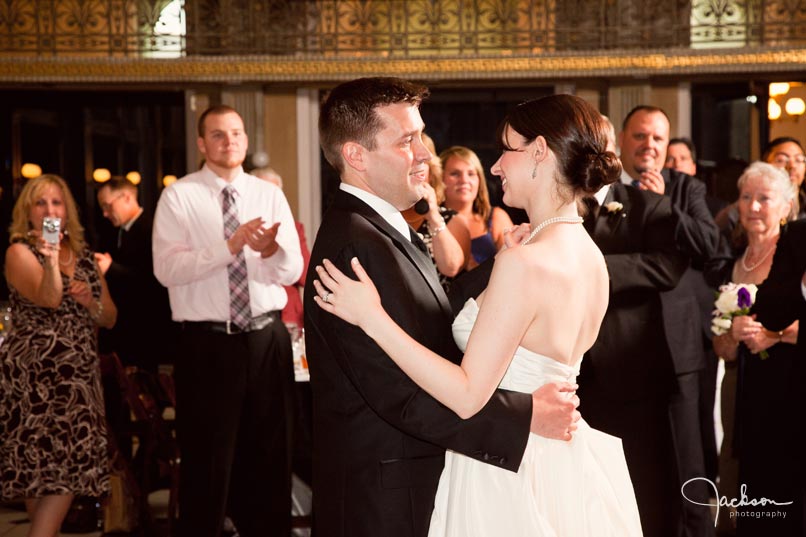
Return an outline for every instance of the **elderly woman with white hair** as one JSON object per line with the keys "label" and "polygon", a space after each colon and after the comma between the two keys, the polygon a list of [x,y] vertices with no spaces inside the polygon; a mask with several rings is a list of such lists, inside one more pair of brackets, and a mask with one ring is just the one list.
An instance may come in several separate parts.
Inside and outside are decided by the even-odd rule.
{"label": "elderly woman with white hair", "polygon": [[[738,535],[803,535],[803,503],[798,481],[802,468],[802,425],[793,422],[797,392],[802,389],[795,374],[798,322],[778,332],[769,331],[751,315],[739,315],[732,318],[730,330],[713,338],[714,350],[725,363],[721,402],[724,436],[720,456],[719,497],[741,498],[740,486],[745,485],[748,498],[766,498],[778,503],[764,506],[741,507],[731,515],[728,509],[721,509],[721,525],[737,524]],[[738,180],[739,195],[738,204],[739,222],[730,239],[725,240],[720,254],[710,263],[707,272],[713,284],[735,283],[759,285],[767,278],[782,227],[798,213],[797,191],[784,170],[763,162],[753,162]],[[774,511],[787,513],[776,519],[771,516]],[[752,291],[742,305],[752,300]]]}

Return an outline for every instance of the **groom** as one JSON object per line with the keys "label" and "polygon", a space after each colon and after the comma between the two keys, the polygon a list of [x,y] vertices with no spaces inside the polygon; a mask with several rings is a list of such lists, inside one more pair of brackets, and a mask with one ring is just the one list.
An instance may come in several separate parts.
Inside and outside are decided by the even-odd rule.
{"label": "groom", "polygon": [[[306,280],[304,312],[313,399],[314,463],[313,474],[314,530],[319,537],[426,536],[446,447],[513,473],[518,469],[530,431],[552,438],[569,439],[578,415],[575,409],[578,399],[566,393],[574,388],[569,385],[546,385],[532,395],[498,390],[480,413],[465,421],[420,390],[363,331],[321,310],[313,301],[315,272],[310,272]],[[450,334],[453,313],[423,244],[399,213],[423,197],[421,189],[431,154],[421,140],[424,125],[418,110],[427,88],[395,78],[366,78],[347,82],[333,89],[322,106],[319,126],[324,157],[340,172],[341,186],[320,227],[311,256],[311,271],[326,257],[350,277],[355,277],[348,261],[357,256],[378,289],[383,305],[396,322],[414,338],[438,354],[458,362],[462,358]],[[469,273],[470,279],[485,275],[483,267]],[[481,291],[487,281],[478,281],[468,287]]]}

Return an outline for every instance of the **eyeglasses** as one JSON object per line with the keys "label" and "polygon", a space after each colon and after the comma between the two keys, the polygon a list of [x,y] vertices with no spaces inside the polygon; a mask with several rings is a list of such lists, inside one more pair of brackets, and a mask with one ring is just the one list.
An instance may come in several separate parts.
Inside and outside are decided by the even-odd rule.
{"label": "eyeglasses", "polygon": [[790,162],[797,165],[801,165],[806,164],[806,155],[801,154],[793,157],[783,154],[779,154],[774,157],[773,164],[780,167],[784,167],[790,164]]}
{"label": "eyeglasses", "polygon": [[107,203],[101,203],[99,207],[103,210],[102,211],[106,212],[110,211],[115,201],[119,199],[123,196],[123,192],[114,197]]}

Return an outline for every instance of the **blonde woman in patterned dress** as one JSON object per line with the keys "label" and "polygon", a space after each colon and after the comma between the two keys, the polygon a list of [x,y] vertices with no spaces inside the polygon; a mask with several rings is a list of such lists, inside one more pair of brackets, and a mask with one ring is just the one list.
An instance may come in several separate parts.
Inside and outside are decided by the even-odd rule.
{"label": "blonde woman in patterned dress", "polygon": [[[31,524],[28,537],[55,537],[75,495],[100,496],[108,489],[108,460],[106,448],[106,433],[97,349],[96,326],[111,328],[115,323],[117,312],[103,279],[85,242],[75,203],[64,180],[56,175],[44,175],[27,182],[12,212],[11,243],[5,256],[5,276],[9,286],[14,326],[0,349],[0,500],[24,499]],[[61,218],[60,243],[48,244],[41,233],[45,216]]]}

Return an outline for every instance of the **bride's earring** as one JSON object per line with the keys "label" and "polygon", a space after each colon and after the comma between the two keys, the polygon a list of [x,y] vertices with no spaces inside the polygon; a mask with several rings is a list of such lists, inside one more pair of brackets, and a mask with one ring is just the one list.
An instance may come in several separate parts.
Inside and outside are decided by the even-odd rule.
{"label": "bride's earring", "polygon": [[537,151],[536,149],[534,156],[535,163],[533,169],[531,176],[532,181],[536,178],[537,170],[537,159],[541,157],[542,157],[542,151]]}

